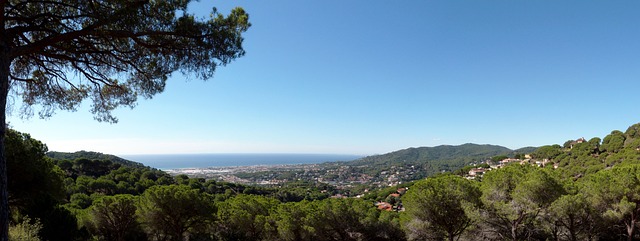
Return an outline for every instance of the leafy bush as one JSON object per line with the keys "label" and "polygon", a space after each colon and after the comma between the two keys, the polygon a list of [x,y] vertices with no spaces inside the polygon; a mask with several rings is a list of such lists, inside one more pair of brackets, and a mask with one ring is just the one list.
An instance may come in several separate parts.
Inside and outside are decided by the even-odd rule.
{"label": "leafy bush", "polygon": [[42,224],[37,219],[34,221],[27,217],[25,217],[23,221],[19,223],[14,226],[10,226],[8,235],[9,237],[9,241],[40,241],[40,238],[38,236],[39,231],[42,229]]}

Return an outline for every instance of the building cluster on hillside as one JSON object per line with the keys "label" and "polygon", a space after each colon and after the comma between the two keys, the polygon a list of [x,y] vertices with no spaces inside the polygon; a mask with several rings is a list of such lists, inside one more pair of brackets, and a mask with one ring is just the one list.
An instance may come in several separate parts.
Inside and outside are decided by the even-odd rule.
{"label": "building cluster on hillside", "polygon": [[305,165],[252,166],[225,167],[213,168],[193,168],[168,170],[169,174],[176,175],[185,174],[191,177],[210,179],[221,181],[246,184],[276,185],[291,181],[297,181],[301,180],[318,182],[333,185],[339,189],[344,188],[349,188],[359,185],[370,185],[376,187],[384,187],[395,186],[401,184],[406,180],[412,180],[417,171],[415,166],[391,166],[381,171],[374,176],[363,172],[367,166],[322,166],[315,164],[308,164]]}
{"label": "building cluster on hillside", "polygon": [[569,144],[569,148],[572,149],[573,149],[574,145],[586,142],[586,139],[584,137],[580,137],[582,138],[579,138],[575,140],[570,142]]}
{"label": "building cluster on hillside", "polygon": [[373,176],[363,172],[368,167],[364,166],[344,166],[337,168],[331,168],[323,169],[321,173],[316,173],[312,175],[316,177],[316,181],[333,185],[339,187],[349,187],[362,184],[370,185],[376,187],[388,187],[400,185],[406,180],[412,180],[417,171],[415,166],[395,166],[395,165],[387,168],[374,175]]}
{"label": "building cluster on hillside", "polygon": [[[533,159],[529,154],[524,155],[524,159],[508,158],[502,160],[497,163],[494,163],[490,160],[485,161],[484,163],[490,166],[487,168],[480,167],[476,168],[471,168],[465,176],[465,178],[473,180],[473,179],[480,178],[487,172],[491,170],[498,169],[510,164],[517,163],[521,165],[525,165],[527,164],[534,165],[539,167],[543,167],[552,163],[548,159],[538,160]],[[559,168],[555,163],[553,168]]]}
{"label": "building cluster on hillside", "polygon": [[479,167],[481,168],[472,168],[468,173],[466,176],[467,179],[471,179],[472,180],[482,176],[486,172],[492,169],[490,168],[485,168]]}
{"label": "building cluster on hillside", "polygon": [[396,192],[392,193],[388,195],[385,201],[376,202],[374,205],[380,210],[390,211],[394,211],[398,212],[405,211],[405,209],[402,204],[401,197],[406,193],[407,189],[407,188],[403,187],[397,189]]}

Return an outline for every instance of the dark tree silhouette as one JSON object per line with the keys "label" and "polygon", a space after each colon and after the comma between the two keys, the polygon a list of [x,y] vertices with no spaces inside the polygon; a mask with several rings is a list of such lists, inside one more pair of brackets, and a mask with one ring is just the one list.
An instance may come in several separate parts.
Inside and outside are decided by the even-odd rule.
{"label": "dark tree silhouette", "polygon": [[190,0],[145,1],[137,0],[56,0],[49,1],[31,0],[0,0],[2,6],[0,38],[0,229],[0,241],[7,241],[8,215],[6,162],[4,158],[4,135],[6,128],[7,99],[10,94],[25,103],[19,112],[28,116],[33,115],[32,105],[42,106],[37,113],[42,117],[49,117],[57,109],[74,111],[84,99],[92,100],[91,111],[97,121],[118,122],[110,112],[120,106],[134,107],[138,97],[148,98],[163,91],[168,76],[175,71],[194,75],[199,78],[206,79],[212,76],[217,66],[225,65],[244,54],[242,33],[249,29],[248,15],[240,8],[233,9],[226,17],[213,10],[210,18],[199,18],[185,11]]}

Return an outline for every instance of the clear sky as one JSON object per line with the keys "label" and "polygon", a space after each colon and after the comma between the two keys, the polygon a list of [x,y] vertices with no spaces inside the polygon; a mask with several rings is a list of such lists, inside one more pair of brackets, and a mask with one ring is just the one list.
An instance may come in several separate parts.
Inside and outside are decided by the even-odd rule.
{"label": "clear sky", "polygon": [[470,143],[502,145],[511,148],[561,143],[569,139],[603,137],[613,130],[623,130],[640,120],[640,14],[640,1],[581,1],[445,0],[388,1],[370,0],[274,1],[202,1],[190,7],[191,11],[204,15],[215,5],[221,13],[228,13],[233,6],[241,6],[248,12],[253,25],[245,35],[244,47],[248,54],[229,65],[218,69],[214,78],[206,81],[188,79],[177,73],[169,80],[165,92],[149,100],[141,100],[136,108],[116,110],[120,123],[112,124],[96,122],[86,108],[74,113],[60,111],[49,119],[21,119],[15,113],[8,119],[10,126],[46,143],[50,150],[63,151],[88,150],[114,154],[213,153],[288,153],[379,154],[410,147],[465,144]]}

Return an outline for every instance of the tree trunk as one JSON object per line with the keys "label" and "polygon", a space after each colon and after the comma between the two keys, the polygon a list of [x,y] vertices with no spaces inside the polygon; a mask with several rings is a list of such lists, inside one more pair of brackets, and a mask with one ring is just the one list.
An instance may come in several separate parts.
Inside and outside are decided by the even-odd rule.
{"label": "tree trunk", "polygon": [[640,203],[637,202],[635,207],[631,214],[631,219],[629,225],[627,225],[628,241],[632,241],[634,237],[635,233],[636,225],[637,223],[638,213],[640,213]]}
{"label": "tree trunk", "polygon": [[570,240],[573,241],[577,241],[577,230],[578,228],[575,221],[574,222],[575,218],[574,219],[573,215],[570,215],[569,228]]}
{"label": "tree trunk", "polygon": [[513,241],[518,241],[518,237],[517,230],[519,223],[519,222],[515,221],[517,222],[512,223],[511,226],[511,237]]}
{"label": "tree trunk", "polygon": [[511,233],[512,239],[514,241],[518,241],[517,233],[515,228],[512,227]]}
{"label": "tree trunk", "polygon": [[10,61],[8,54],[7,48],[0,48],[0,241],[8,241],[9,212],[8,197],[7,164],[6,166],[5,152],[4,147],[5,149],[6,116],[6,106],[9,88],[9,83]]}
{"label": "tree trunk", "polygon": [[633,217],[634,215],[632,214],[632,221],[631,219],[630,224],[628,224],[626,228],[627,228],[628,238],[627,240],[630,241],[632,241],[634,236],[635,227],[636,223],[634,218]]}

